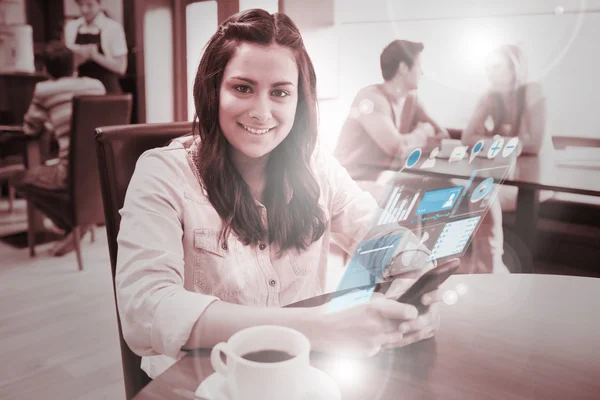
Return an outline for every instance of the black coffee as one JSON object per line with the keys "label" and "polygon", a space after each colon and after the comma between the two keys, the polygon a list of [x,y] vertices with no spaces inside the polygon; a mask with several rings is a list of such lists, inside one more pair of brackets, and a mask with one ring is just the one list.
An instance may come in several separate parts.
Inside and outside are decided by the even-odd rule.
{"label": "black coffee", "polygon": [[295,356],[284,351],[276,350],[259,350],[261,351],[251,352],[246,354],[241,357],[252,362],[273,363],[289,360],[295,357]]}

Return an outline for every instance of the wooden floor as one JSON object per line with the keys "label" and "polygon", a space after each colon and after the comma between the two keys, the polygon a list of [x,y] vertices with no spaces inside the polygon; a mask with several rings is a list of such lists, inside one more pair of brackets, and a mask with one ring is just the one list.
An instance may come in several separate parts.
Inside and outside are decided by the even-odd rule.
{"label": "wooden floor", "polygon": [[[74,253],[58,259],[49,255],[48,250],[51,245],[39,246],[36,258],[30,258],[27,249],[17,249],[0,242],[0,361],[0,399],[77,399],[84,400],[109,399],[120,400],[125,398],[122,375],[114,299],[112,291],[109,261],[105,230],[96,228],[96,242],[90,244],[89,235],[84,238],[84,272],[78,272]],[[10,230],[25,226],[24,204],[20,202],[15,213],[9,216],[6,212],[6,203],[0,202],[0,236]]]}

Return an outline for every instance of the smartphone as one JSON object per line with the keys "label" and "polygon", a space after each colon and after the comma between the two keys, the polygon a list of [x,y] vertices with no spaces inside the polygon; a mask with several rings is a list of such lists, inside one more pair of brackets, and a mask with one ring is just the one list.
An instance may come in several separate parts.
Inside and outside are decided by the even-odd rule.
{"label": "smartphone", "polygon": [[435,290],[449,277],[457,270],[460,265],[460,260],[455,258],[447,261],[422,275],[406,292],[399,297],[397,301],[402,303],[414,305],[420,314],[427,312],[429,307],[422,304],[421,299],[423,295]]}

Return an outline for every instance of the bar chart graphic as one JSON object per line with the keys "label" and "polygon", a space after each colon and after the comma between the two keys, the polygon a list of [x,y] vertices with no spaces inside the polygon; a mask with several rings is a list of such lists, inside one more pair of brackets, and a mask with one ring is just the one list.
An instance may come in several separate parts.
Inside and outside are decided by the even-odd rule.
{"label": "bar chart graphic", "polygon": [[377,225],[383,225],[395,222],[399,222],[407,220],[411,213],[420,195],[420,191],[416,193],[403,194],[402,187],[395,187],[390,196],[384,210],[379,219]]}

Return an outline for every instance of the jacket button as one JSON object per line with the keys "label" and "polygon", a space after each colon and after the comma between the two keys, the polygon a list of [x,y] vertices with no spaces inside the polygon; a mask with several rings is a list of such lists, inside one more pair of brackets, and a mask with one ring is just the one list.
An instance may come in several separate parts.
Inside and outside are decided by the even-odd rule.
{"label": "jacket button", "polygon": [[276,284],[276,280],[272,279],[269,281],[269,283],[271,286],[275,286]]}
{"label": "jacket button", "polygon": [[260,244],[259,247],[260,250],[264,250],[266,247],[266,245],[264,244]]}
{"label": "jacket button", "polygon": [[224,250],[227,250],[228,248],[228,247],[227,243],[222,242],[224,243],[221,244],[221,248]]}

